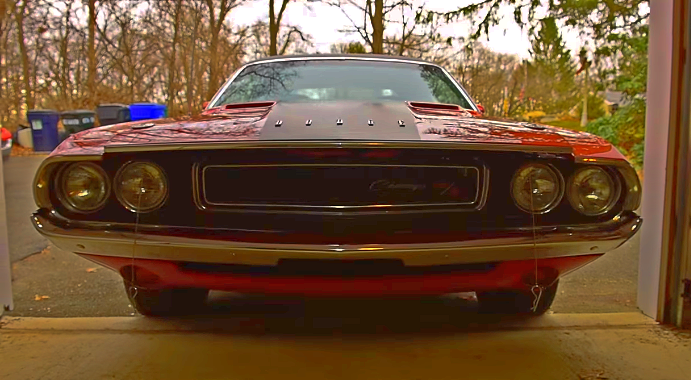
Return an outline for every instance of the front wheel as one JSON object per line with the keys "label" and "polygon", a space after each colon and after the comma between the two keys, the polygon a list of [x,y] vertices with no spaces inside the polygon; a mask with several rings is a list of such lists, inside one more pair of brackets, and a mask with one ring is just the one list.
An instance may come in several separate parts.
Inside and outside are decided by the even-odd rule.
{"label": "front wheel", "polygon": [[133,307],[141,314],[147,316],[171,316],[189,314],[201,311],[205,305],[209,290],[207,289],[166,289],[156,290],[137,288],[126,282],[125,286],[128,297]]}
{"label": "front wheel", "polygon": [[479,309],[481,313],[492,314],[512,314],[535,315],[543,315],[551,306],[557,293],[558,284],[558,280],[551,285],[543,289],[542,294],[537,306],[533,311],[533,305],[534,297],[529,290],[525,291],[511,290],[503,291],[481,292],[477,294]]}

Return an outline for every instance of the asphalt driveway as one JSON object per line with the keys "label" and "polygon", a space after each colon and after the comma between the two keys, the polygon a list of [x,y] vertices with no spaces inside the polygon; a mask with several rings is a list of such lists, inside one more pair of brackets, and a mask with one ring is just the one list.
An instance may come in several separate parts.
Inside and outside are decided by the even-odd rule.
{"label": "asphalt driveway", "polygon": [[46,156],[41,154],[36,156],[28,156],[12,157],[4,163],[4,177],[10,253],[10,261],[14,263],[41,251],[48,246],[48,241],[38,234],[31,224],[29,216],[36,209],[33,197],[32,188],[33,177],[41,163]]}

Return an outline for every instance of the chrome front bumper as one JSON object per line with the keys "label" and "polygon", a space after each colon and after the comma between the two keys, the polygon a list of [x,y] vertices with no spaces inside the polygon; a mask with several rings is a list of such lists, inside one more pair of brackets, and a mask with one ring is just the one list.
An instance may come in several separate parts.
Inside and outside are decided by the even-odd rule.
{"label": "chrome front bumper", "polygon": [[518,232],[509,237],[493,237],[489,235],[478,239],[461,241],[417,244],[319,245],[251,243],[172,236],[165,235],[166,227],[154,227],[158,233],[152,233],[150,227],[144,232],[137,233],[124,231],[112,224],[69,221],[69,225],[61,226],[52,216],[36,213],[31,218],[36,229],[61,249],[77,253],[119,257],[194,262],[257,265],[276,265],[280,259],[294,258],[329,259],[401,259],[405,265],[418,266],[521,260],[599,254],[613,250],[625,242],[637,232],[643,220],[633,212],[594,226],[582,226],[542,228],[534,234],[532,229]]}

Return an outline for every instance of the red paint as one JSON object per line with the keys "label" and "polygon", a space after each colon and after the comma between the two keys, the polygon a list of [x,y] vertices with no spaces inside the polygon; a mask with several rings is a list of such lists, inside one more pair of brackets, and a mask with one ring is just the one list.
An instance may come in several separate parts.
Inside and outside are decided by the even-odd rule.
{"label": "red paint", "polygon": [[[133,122],[92,129],[72,135],[55,150],[51,155],[102,155],[105,146],[160,144],[201,143],[244,141],[255,141],[259,139],[264,125],[276,102],[253,102],[227,105],[207,110],[195,117],[183,117],[176,119],[161,119]],[[422,141],[450,141],[462,143],[483,143],[534,146],[547,146],[571,148],[575,157],[590,157],[626,160],[612,145],[601,138],[584,132],[571,131],[549,126],[539,129],[530,128],[524,124],[481,117],[475,112],[470,112],[454,105],[419,102],[409,102],[406,107],[416,118],[416,126]],[[156,124],[151,128],[136,130],[130,127],[147,122]],[[337,114],[338,104],[329,105]]]}
{"label": "red paint", "polygon": [[[534,276],[535,264],[534,260],[500,262],[493,270],[482,273],[431,274],[411,276],[402,276],[342,277],[317,277],[313,276],[297,277],[259,276],[228,274],[213,274],[184,271],[173,261],[125,258],[80,254],[81,256],[121,273],[133,264],[146,275],[145,283],[140,286],[156,289],[193,287],[247,293],[282,294],[293,294],[311,296],[351,296],[370,297],[393,295],[432,295],[466,291],[482,291],[498,289],[526,289],[526,282]],[[557,276],[561,276],[593,261],[601,255],[584,255],[560,258],[540,259],[538,265],[541,273],[552,273]]]}
{"label": "red paint", "polygon": [[5,128],[0,128],[0,140],[2,141],[6,141],[12,138],[12,134]]}

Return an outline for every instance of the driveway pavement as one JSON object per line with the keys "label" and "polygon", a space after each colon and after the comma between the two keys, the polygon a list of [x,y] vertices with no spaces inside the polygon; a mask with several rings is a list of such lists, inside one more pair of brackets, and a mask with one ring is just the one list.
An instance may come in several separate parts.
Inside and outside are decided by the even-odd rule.
{"label": "driveway pavement", "polygon": [[24,156],[12,157],[4,163],[4,177],[10,253],[10,258],[13,263],[39,252],[48,246],[48,241],[35,231],[29,219],[30,214],[36,209],[33,197],[32,188],[33,177],[42,161],[46,156],[41,154],[36,156]]}

